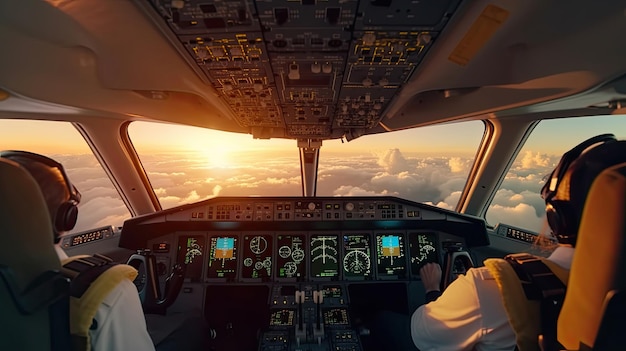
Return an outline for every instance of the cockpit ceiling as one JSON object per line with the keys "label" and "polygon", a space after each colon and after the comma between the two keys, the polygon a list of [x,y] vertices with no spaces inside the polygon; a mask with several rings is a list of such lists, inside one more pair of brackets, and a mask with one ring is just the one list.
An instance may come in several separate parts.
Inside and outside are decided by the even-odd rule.
{"label": "cockpit ceiling", "polygon": [[370,129],[378,124],[385,110],[402,85],[407,82],[456,9],[460,0],[405,2],[386,0],[367,1],[347,0],[317,1],[313,0],[291,1],[212,1],[147,0],[154,9],[147,9],[173,38],[201,77],[214,87],[232,111],[238,123],[262,137],[266,129],[282,129],[289,138],[327,138],[339,136],[352,129]]}
{"label": "cockpit ceiling", "polygon": [[[384,0],[130,0],[108,1],[86,0],[25,0],[0,2],[0,45],[6,49],[0,57],[0,88],[15,96],[68,107],[78,112],[66,118],[81,122],[86,115],[124,119],[149,119],[250,134],[257,138],[326,139],[345,137],[349,140],[363,135],[489,115],[509,115],[521,107],[567,97],[593,89],[626,74],[626,46],[617,45],[626,29],[623,0],[605,1],[590,7],[586,1],[576,0],[564,4],[541,1],[426,0],[416,1]],[[601,94],[593,99],[568,100],[568,110],[607,103],[612,98]],[[0,102],[0,117],[11,111]]]}

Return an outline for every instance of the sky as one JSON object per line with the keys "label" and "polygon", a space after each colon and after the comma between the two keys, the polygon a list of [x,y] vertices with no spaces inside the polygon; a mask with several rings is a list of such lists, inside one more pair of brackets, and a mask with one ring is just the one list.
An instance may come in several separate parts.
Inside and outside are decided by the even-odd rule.
{"label": "sky", "polygon": [[[192,129],[176,126],[134,122],[128,131],[164,209],[217,196],[297,196],[301,193],[298,151],[295,140],[254,140],[249,136]],[[350,142],[325,141],[320,151],[317,196],[333,196],[392,195],[453,210],[457,203],[483,132],[481,121],[467,124],[447,125],[358,138]],[[544,121],[537,127],[507,174],[487,213],[487,220],[491,225],[500,222],[537,231],[543,226],[544,203],[539,194],[544,178],[557,163],[563,150],[590,136],[612,130],[621,138],[626,138],[626,117],[612,118],[579,119],[575,121]],[[0,121],[0,149],[22,149],[49,155],[64,164],[71,179],[83,195],[76,232],[106,225],[120,226],[130,215],[110,181],[76,130],[69,124],[57,122]],[[554,151],[550,145],[560,146]]]}

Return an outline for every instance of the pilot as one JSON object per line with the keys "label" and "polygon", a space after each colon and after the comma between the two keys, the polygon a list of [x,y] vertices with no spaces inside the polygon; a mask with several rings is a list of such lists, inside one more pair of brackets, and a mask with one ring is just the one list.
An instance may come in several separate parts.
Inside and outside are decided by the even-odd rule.
{"label": "pilot", "polygon": [[[131,279],[122,279],[104,298],[97,310],[92,324],[89,330],[89,340],[92,350],[102,351],[125,350],[148,351],[156,349],[147,327],[137,289]],[[23,151],[1,151],[0,157],[9,159],[23,166],[33,177],[39,185],[47,205],[54,230],[54,239],[56,252],[62,261],[68,257],[58,243],[62,235],[73,228],[76,222],[78,211],[77,207],[81,197],[80,193],[71,183],[61,164],[45,156]],[[151,330],[157,342],[156,350],[198,350],[206,349],[208,342],[208,332],[203,321],[198,321],[202,317],[170,320],[165,316],[158,316],[161,325],[169,324],[165,336],[163,330]]]}
{"label": "pilot", "polygon": [[[443,293],[438,292],[442,274],[439,264],[431,263],[424,266],[420,272],[426,292],[427,304],[421,306],[411,315],[410,332],[413,343],[420,351],[437,350],[514,350],[516,346],[521,350],[539,350],[537,339],[541,322],[537,320],[520,320],[520,313],[512,310],[510,306],[523,306],[523,302],[514,301],[507,309],[503,300],[511,301],[510,294],[504,293],[506,285],[498,271],[501,263],[510,267],[503,259],[490,259],[485,261],[485,267],[473,268],[450,284]],[[605,134],[591,138],[564,154],[559,163],[542,189],[541,194],[546,203],[546,216],[550,232],[559,242],[545,263],[562,282],[568,276],[576,242],[576,237],[586,197],[593,181],[600,172],[609,167],[626,161],[626,141],[616,141],[613,135]],[[520,330],[520,324],[525,328],[535,330]]]}

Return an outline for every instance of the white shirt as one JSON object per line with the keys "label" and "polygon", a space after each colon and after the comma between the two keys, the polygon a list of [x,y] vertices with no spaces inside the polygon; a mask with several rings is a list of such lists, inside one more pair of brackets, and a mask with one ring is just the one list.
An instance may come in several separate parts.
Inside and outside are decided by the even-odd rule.
{"label": "white shirt", "polygon": [[[514,350],[515,346],[515,335],[509,324],[507,315],[496,282],[489,272],[486,267],[471,268],[465,275],[460,276],[452,283],[448,287],[438,299],[420,307],[414,312],[411,318],[411,335],[414,343],[421,351],[452,350]],[[560,266],[569,270],[571,265],[574,249],[570,247],[559,247],[547,258]]]}
{"label": "white shirt", "polygon": [[[123,280],[120,284],[109,293],[105,298],[98,309],[94,318],[98,327],[90,332],[92,350],[97,351],[154,351],[155,348],[147,330],[146,323],[136,286],[130,280]],[[58,245],[54,245],[58,255],[61,260],[68,257],[62,249]]]}

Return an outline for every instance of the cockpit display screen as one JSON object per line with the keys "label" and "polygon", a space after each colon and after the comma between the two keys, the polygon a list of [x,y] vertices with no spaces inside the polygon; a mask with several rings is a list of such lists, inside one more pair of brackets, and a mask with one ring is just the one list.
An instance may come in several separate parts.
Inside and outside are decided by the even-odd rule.
{"label": "cockpit display screen", "polygon": [[94,231],[86,233],[79,234],[74,236],[72,236],[70,246],[74,246],[83,244],[85,243],[103,239],[104,237],[104,231],[100,230],[98,231]]}
{"label": "cockpit display screen", "polygon": [[325,325],[349,325],[348,312],[345,308],[334,308],[332,309],[328,309],[323,312],[323,319]]}
{"label": "cockpit display screen", "polygon": [[277,276],[279,278],[296,278],[299,280],[303,278],[306,270],[305,265],[305,240],[304,235],[277,235],[277,254],[276,258]]}
{"label": "cockpit display screen", "polygon": [[210,246],[207,278],[231,278],[236,276],[237,262],[237,237],[231,236],[214,236],[210,238]]}
{"label": "cockpit display screen", "polygon": [[324,299],[325,298],[341,298],[343,297],[342,290],[341,286],[336,285],[338,286],[325,286],[322,291]]}
{"label": "cockpit display screen", "polygon": [[379,276],[396,276],[400,277],[404,276],[406,272],[404,239],[402,234],[399,233],[395,234],[376,234],[377,271]]}
{"label": "cockpit display screen", "polygon": [[185,277],[193,281],[201,281],[203,261],[202,255],[204,251],[205,241],[205,236],[180,236],[178,240],[178,244],[177,263],[185,266]]}
{"label": "cockpit display screen", "polygon": [[411,270],[413,274],[418,275],[419,273],[419,269],[425,264],[431,262],[439,262],[437,250],[436,237],[436,233],[418,233],[414,232],[409,234],[409,246],[411,261]]}
{"label": "cockpit display screen", "polygon": [[272,312],[270,319],[270,326],[290,326],[294,325],[294,321],[295,311],[291,309],[283,309]]}
{"label": "cockpit display screen", "polygon": [[243,238],[243,257],[242,278],[262,278],[271,277],[272,267],[272,259],[273,243],[271,235],[245,235]]}
{"label": "cockpit display screen", "polygon": [[339,273],[339,252],[338,235],[317,235],[311,237],[311,275],[316,278],[325,277],[337,277]]}
{"label": "cockpit display screen", "polygon": [[371,269],[371,259],[370,236],[366,234],[357,234],[355,235],[343,235],[343,242],[344,252],[343,263],[343,272],[345,277],[371,277],[372,272]]}

